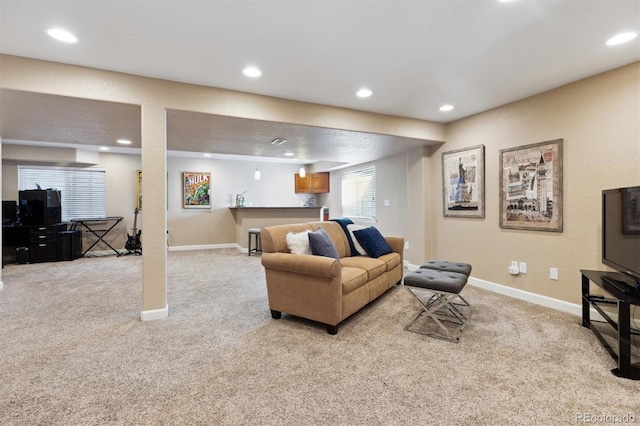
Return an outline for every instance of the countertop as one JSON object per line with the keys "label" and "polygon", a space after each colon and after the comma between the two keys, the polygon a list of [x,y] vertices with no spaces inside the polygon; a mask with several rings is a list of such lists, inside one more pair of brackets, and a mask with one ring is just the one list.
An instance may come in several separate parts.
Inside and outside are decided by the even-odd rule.
{"label": "countertop", "polygon": [[229,207],[230,209],[235,210],[247,210],[268,209],[279,209],[296,210],[294,209],[300,210],[319,209],[323,207],[321,206],[309,207],[304,206],[296,207],[259,207],[253,206],[251,207]]}

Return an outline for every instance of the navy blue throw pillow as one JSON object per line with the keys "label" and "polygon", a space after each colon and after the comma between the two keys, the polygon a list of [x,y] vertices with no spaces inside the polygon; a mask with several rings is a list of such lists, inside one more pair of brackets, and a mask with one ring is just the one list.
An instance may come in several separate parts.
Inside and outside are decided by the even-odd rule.
{"label": "navy blue throw pillow", "polygon": [[324,256],[333,258],[339,260],[340,258],[334,245],[332,241],[329,236],[324,229],[320,228],[314,232],[309,232],[308,235],[311,250],[313,255]]}
{"label": "navy blue throw pillow", "polygon": [[380,232],[375,227],[371,226],[360,230],[355,230],[353,233],[357,240],[371,258],[377,258],[385,254],[394,252]]}

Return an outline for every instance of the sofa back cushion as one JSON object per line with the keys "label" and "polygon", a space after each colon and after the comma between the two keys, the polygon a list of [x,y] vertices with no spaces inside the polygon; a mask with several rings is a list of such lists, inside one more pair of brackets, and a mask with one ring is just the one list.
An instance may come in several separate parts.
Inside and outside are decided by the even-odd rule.
{"label": "sofa back cushion", "polygon": [[283,253],[291,253],[287,245],[286,236],[288,232],[296,233],[315,230],[305,223],[299,223],[297,224],[279,225],[262,228],[261,233],[261,241],[262,251],[268,253],[280,252]]}
{"label": "sofa back cushion", "polygon": [[351,256],[349,246],[344,233],[340,225],[335,222],[325,221],[316,221],[314,222],[279,225],[262,228],[261,235],[261,244],[263,252],[270,253],[278,252],[285,253],[291,253],[287,245],[286,236],[288,232],[297,233],[307,230],[312,232],[321,227],[326,231],[333,243],[337,251],[340,258]]}
{"label": "sofa back cushion", "polygon": [[379,231],[373,226],[371,226],[366,228],[358,230],[354,230],[354,235],[364,249],[371,258],[377,258],[383,255],[388,254],[393,252],[393,250]]}
{"label": "sofa back cushion", "polygon": [[314,232],[321,227],[327,232],[335,247],[340,258],[351,256],[349,245],[345,234],[342,228],[338,223],[331,221],[308,222]]}
{"label": "sofa back cushion", "polygon": [[313,255],[329,257],[339,260],[340,258],[335,247],[335,246],[325,230],[321,227],[314,232],[308,233],[311,251]]}

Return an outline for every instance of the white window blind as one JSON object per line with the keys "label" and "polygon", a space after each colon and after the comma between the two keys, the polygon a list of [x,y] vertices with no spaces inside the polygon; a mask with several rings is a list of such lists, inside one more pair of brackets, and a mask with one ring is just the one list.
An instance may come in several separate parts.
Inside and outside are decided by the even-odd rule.
{"label": "white window blind", "polygon": [[101,217],[106,217],[106,171],[102,169],[85,169],[38,166],[18,166],[18,184],[19,190],[37,189],[38,184],[42,189],[56,189],[61,191],[61,214],[63,222],[69,222],[72,218]]}
{"label": "white window blind", "polygon": [[343,173],[342,182],[342,216],[359,220],[375,220],[376,216],[376,177],[375,166],[362,169]]}

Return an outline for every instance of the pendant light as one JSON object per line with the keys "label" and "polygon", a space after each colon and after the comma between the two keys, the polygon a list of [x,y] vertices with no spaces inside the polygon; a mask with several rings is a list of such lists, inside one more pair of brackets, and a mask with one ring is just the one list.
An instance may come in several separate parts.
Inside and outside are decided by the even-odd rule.
{"label": "pendant light", "polygon": [[304,166],[302,166],[299,170],[299,176],[303,178],[306,176],[306,172]]}
{"label": "pendant light", "polygon": [[261,174],[258,168],[256,168],[254,175],[255,180],[260,180],[261,176]]}

